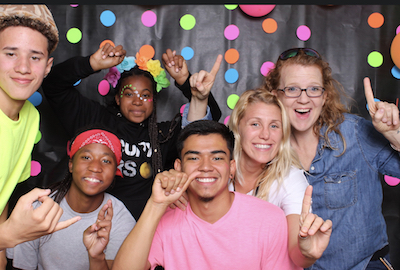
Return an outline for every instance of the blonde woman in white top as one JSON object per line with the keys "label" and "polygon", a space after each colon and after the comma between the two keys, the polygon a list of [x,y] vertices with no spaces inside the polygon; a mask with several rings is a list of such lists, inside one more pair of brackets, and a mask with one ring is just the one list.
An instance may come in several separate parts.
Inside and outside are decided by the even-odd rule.
{"label": "blonde woman in white top", "polygon": [[[290,123],[282,104],[274,95],[264,90],[246,90],[241,96],[230,117],[228,125],[235,135],[234,157],[236,162],[236,175],[231,177],[230,190],[255,196],[270,202],[280,207],[285,212],[288,222],[289,244],[289,254],[294,264],[293,269],[302,269],[310,266],[320,257],[328,245],[331,232],[332,224],[330,220],[325,221],[321,218],[302,209],[303,198],[311,202],[312,186],[308,187],[308,183],[296,154],[290,145]],[[310,230],[301,231],[301,226],[307,223],[312,223]]]}

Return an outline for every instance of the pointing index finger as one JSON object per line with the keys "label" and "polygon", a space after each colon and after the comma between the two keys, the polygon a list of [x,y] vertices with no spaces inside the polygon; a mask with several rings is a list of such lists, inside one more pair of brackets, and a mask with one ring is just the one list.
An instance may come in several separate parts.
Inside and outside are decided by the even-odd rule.
{"label": "pointing index finger", "polygon": [[303,200],[302,209],[302,214],[307,215],[310,211],[312,200],[312,192],[313,188],[312,185],[309,185],[306,189]]}
{"label": "pointing index finger", "polygon": [[222,60],[222,55],[220,54],[218,55],[213,67],[212,68],[210,72],[211,74],[216,75],[219,70]]}
{"label": "pointing index finger", "polygon": [[375,112],[376,110],[375,102],[374,97],[373,90],[372,92],[371,82],[369,78],[367,77],[365,77],[363,81],[364,85],[364,89],[365,95],[367,101],[368,107],[371,112]]}

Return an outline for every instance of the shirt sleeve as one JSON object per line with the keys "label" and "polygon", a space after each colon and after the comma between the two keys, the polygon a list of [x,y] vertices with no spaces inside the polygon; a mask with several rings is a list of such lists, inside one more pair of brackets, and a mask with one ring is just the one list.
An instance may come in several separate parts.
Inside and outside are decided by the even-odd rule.
{"label": "shirt sleeve", "polygon": [[[212,93],[210,93],[208,99],[208,105],[210,109],[212,118],[212,120],[217,121],[221,118],[222,113],[219,106]],[[191,76],[190,72],[189,75],[186,81],[181,85],[177,84],[176,80],[175,82],[175,86],[182,91],[183,95],[190,101],[191,101],[191,95],[192,97],[189,79]]]}
{"label": "shirt sleeve", "polygon": [[[191,103],[186,103],[184,107],[184,110],[182,116],[182,125],[181,127],[183,128],[191,122],[187,120],[190,104]],[[212,116],[211,113],[210,108],[208,105],[207,108],[206,115],[201,119],[198,120],[212,120]]]}
{"label": "shirt sleeve", "polygon": [[284,182],[284,186],[282,187],[285,191],[284,199],[283,197],[281,207],[284,212],[286,216],[292,214],[296,214],[300,215],[301,213],[303,200],[305,191],[308,185],[308,183],[303,171],[299,169],[292,169],[290,173]]}

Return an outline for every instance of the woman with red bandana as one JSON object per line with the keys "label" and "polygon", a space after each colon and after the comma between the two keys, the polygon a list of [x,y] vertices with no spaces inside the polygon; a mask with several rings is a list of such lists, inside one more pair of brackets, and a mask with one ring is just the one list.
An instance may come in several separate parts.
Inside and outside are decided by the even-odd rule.
{"label": "woman with red bandana", "polygon": [[[114,134],[102,129],[89,129],[78,134],[72,141],[69,153],[68,173],[65,179],[49,188],[53,191],[51,197],[64,209],[60,220],[66,220],[73,216],[80,216],[81,220],[66,229],[56,232],[49,236],[44,236],[38,239],[20,244],[11,249],[7,249],[7,257],[13,260],[13,266],[19,269],[92,269],[100,270],[105,269],[110,269],[115,256],[120,246],[136,222],[122,202],[115,197],[105,192],[108,187],[113,183],[115,175],[122,175],[117,167],[121,160],[121,145],[119,140]],[[37,207],[39,203],[33,206]]]}

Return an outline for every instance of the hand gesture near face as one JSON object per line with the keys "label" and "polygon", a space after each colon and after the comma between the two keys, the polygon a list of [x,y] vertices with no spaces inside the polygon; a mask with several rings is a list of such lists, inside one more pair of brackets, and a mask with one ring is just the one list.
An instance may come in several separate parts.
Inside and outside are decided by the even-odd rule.
{"label": "hand gesture near face", "polygon": [[187,79],[189,75],[189,73],[187,65],[185,60],[181,55],[177,55],[175,49],[173,52],[171,49],[167,49],[165,53],[163,53],[162,57],[162,61],[164,66],[166,70],[175,81],[180,85],[184,84]]}
{"label": "hand gesture near face", "polygon": [[115,66],[121,63],[122,62],[126,55],[126,51],[124,50],[122,45],[117,45],[119,46],[114,47],[108,43],[107,43],[102,47],[100,48],[94,53],[90,56],[90,64],[93,70],[97,71],[110,68]]}
{"label": "hand gesture near face", "polygon": [[[63,212],[62,208],[51,198],[47,196],[51,193],[49,189],[42,189],[36,188],[21,197],[17,202],[9,218],[4,223],[9,229],[9,236],[13,243],[18,244],[27,241],[33,240],[45,235],[52,233],[65,228],[80,220],[79,215],[66,221],[58,222]],[[40,201],[42,204],[38,207],[34,209],[32,205],[34,201]]]}
{"label": "hand gesture near face", "polygon": [[303,201],[302,212],[299,224],[300,228],[299,237],[298,241],[301,252],[305,257],[317,259],[321,257],[327,246],[328,246],[332,230],[332,222],[329,220],[324,221],[322,218],[315,214],[310,213],[311,204],[312,196],[312,187],[310,184],[306,189]]}
{"label": "hand gesture near face", "polygon": [[109,241],[111,226],[112,225],[113,209],[111,200],[108,200],[106,204],[102,208],[99,212],[97,221],[92,225],[85,230],[83,234],[83,242],[85,246],[88,251],[90,257],[97,258],[104,255],[104,251]]}
{"label": "hand gesture near face", "polygon": [[179,199],[190,184],[193,179],[198,176],[202,172],[195,172],[188,176],[186,173],[177,171],[173,169],[163,172],[156,175],[153,185],[152,194],[151,196],[154,202],[154,203],[163,205],[168,206],[173,203]]}
{"label": "hand gesture near face", "polygon": [[189,80],[192,92],[192,96],[195,97],[200,100],[203,100],[207,98],[215,81],[216,74],[218,73],[222,60],[222,54],[218,55],[213,67],[212,68],[210,72],[204,71],[206,70],[201,70],[201,71],[192,75]]}
{"label": "hand gesture near face", "polygon": [[394,104],[386,102],[375,102],[370,80],[367,76],[364,80],[364,85],[365,95],[367,102],[370,115],[372,119],[372,122],[376,130],[383,134],[386,138],[391,133],[395,132],[399,129],[400,125],[399,118],[399,111],[398,107]]}

